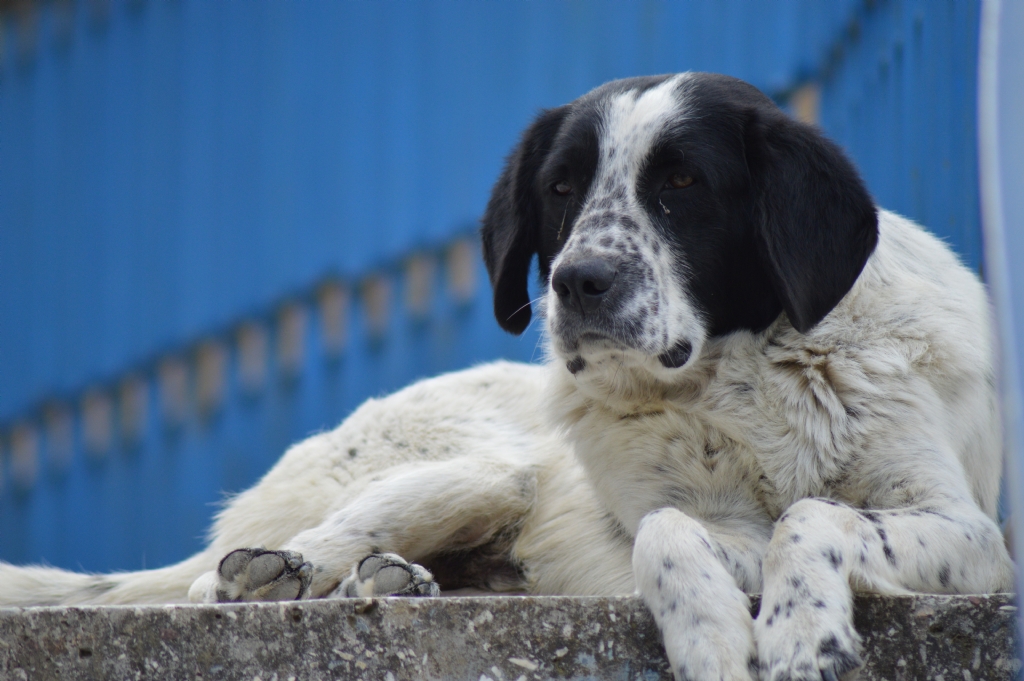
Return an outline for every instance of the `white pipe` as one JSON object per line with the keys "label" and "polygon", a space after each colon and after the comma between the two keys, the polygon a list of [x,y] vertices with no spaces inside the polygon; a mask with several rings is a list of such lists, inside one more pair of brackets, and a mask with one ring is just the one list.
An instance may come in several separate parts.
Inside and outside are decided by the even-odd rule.
{"label": "white pipe", "polygon": [[[1000,64],[1000,35],[1004,16],[1002,0],[983,0],[981,18],[978,69],[978,133],[980,196],[984,250],[985,274],[994,305],[997,328],[996,340],[999,371],[996,378],[999,384],[1004,441],[1006,486],[1011,517],[1008,529],[1016,552],[1018,593],[1024,581],[1022,553],[1024,546],[1024,456],[1020,447],[1024,441],[1022,405],[1012,287],[1003,186],[1004,179],[1001,152],[1003,141],[1000,128],[1000,87],[1003,82]],[[1024,631],[1024,611],[1018,614],[1018,631]]]}

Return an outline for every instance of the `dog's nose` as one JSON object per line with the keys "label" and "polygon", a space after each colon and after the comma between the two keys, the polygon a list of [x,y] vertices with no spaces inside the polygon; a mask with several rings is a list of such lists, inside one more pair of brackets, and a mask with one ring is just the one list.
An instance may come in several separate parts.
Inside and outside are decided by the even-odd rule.
{"label": "dog's nose", "polygon": [[583,314],[595,311],[600,305],[612,287],[617,274],[617,268],[612,262],[599,258],[590,258],[582,260],[564,263],[553,273],[551,284],[559,299],[561,304]]}

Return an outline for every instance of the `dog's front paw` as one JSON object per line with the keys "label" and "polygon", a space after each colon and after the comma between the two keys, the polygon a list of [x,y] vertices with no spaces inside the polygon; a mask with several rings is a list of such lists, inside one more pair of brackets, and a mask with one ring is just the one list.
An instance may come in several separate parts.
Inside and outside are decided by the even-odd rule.
{"label": "dog's front paw", "polygon": [[296,600],[302,598],[308,591],[312,576],[312,566],[304,561],[300,554],[290,551],[274,551],[262,549],[245,548],[233,551],[223,558],[217,569],[216,600],[220,602]]}
{"label": "dog's front paw", "polygon": [[420,565],[409,563],[396,554],[387,553],[368,555],[353,568],[351,575],[342,582],[334,593],[335,597],[425,596],[440,596],[440,590],[431,573]]}
{"label": "dog's front paw", "polygon": [[[844,616],[828,622],[827,617],[817,616],[812,612],[800,612],[801,606],[788,601],[784,604],[776,603],[756,621],[755,626],[762,681],[838,681],[860,667],[859,638]],[[818,608],[809,603],[809,610],[821,610],[822,601],[818,601]]]}

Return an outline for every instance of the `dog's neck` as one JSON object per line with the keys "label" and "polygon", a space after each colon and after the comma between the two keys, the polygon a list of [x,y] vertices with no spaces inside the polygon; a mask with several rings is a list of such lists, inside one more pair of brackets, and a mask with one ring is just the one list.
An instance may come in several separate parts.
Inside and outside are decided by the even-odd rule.
{"label": "dog's neck", "polygon": [[[754,434],[747,429],[757,421],[750,418],[755,389],[732,374],[755,380],[757,359],[777,333],[796,333],[785,319],[759,334],[738,333],[705,342],[700,355],[675,374],[674,382],[662,380],[636,363],[625,362],[618,366],[594,366],[572,373],[563,362],[553,360],[548,363],[549,379],[545,412],[555,427],[562,431],[606,507],[632,532],[645,512],[653,510],[647,502],[686,508],[688,496],[739,494],[742,498],[737,503],[756,504],[770,517],[777,514],[796,490],[773,490],[750,443]],[[716,490],[717,481],[700,479],[692,489],[682,482],[697,479],[685,475],[677,486],[674,472],[717,455],[719,463],[736,468],[733,478],[751,481],[741,492]],[[664,492],[664,498],[649,495],[643,503],[630,491],[641,485],[651,485]]]}

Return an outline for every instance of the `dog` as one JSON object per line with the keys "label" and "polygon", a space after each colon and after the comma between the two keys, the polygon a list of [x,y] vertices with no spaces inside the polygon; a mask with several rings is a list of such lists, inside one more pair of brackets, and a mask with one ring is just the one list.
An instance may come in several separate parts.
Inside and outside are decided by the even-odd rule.
{"label": "dog", "polygon": [[[546,326],[549,358],[544,366],[496,363],[430,379],[360,407],[336,429],[295,444],[255,487],[235,497],[217,516],[207,549],[171,568],[111,575],[81,575],[50,568],[0,565],[0,604],[209,602],[481,591],[541,594],[640,594],[659,625],[676,679],[835,680],[860,666],[859,639],[852,622],[852,591],[974,593],[1009,590],[1013,567],[995,518],[1001,465],[988,304],[982,285],[943,243],[903,217],[877,209],[851,161],[814,127],[793,120],[753,86],[723,75],[685,73],[614,81],[535,119],[508,158],[483,216],[482,243],[499,325],[515,334],[528,327],[535,303]],[[530,301],[527,284],[534,257],[546,290],[540,301]],[[752,619],[748,594],[762,593],[759,614]]]}

